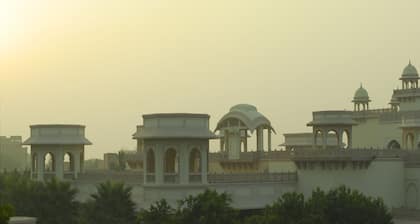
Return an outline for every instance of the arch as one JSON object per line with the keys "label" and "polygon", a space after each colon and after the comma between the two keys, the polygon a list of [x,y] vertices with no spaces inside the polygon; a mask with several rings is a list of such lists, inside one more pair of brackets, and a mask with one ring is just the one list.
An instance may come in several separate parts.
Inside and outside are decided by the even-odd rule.
{"label": "arch", "polygon": [[405,138],[406,146],[407,149],[414,149],[414,137],[413,133],[407,133]]}
{"label": "arch", "polygon": [[342,139],[341,145],[342,144],[343,144],[343,148],[346,149],[348,149],[350,145],[350,140],[351,142],[350,137],[349,130],[345,129],[344,129],[342,133],[341,139]]}
{"label": "arch", "polygon": [[189,172],[192,173],[200,173],[201,171],[201,152],[196,148],[195,148],[190,152],[189,163]]}
{"label": "arch", "polygon": [[178,173],[178,164],[179,164],[177,152],[175,149],[171,148],[167,149],[169,150],[166,150],[164,158],[164,172],[167,173]]}
{"label": "arch", "polygon": [[410,183],[407,187],[406,192],[406,207],[410,209],[415,209],[419,206],[417,206],[418,202],[418,191],[417,187],[414,183]]}
{"label": "arch", "polygon": [[44,159],[44,171],[49,172],[54,172],[55,170],[55,160],[54,155],[50,152],[49,152],[45,154]]}
{"label": "arch", "polygon": [[64,162],[63,164],[64,168],[64,172],[74,172],[74,157],[70,152],[66,152],[64,156]]}
{"label": "arch", "polygon": [[32,172],[37,172],[38,168],[38,157],[37,153],[33,153],[32,156]]}
{"label": "arch", "polygon": [[397,143],[399,142],[395,140],[391,140],[387,145],[387,149],[401,149],[401,147],[399,143]]}
{"label": "arch", "polygon": [[150,149],[147,151],[146,160],[147,158],[146,163],[146,172],[149,173],[155,173],[155,155],[153,149]]}
{"label": "arch", "polygon": [[339,147],[341,146],[341,145],[339,141],[339,136],[338,131],[334,129],[330,129],[329,131],[328,129],[327,136],[327,146],[329,145],[328,142],[330,141],[328,141],[331,135],[331,138],[334,134],[335,138],[334,142],[330,142],[335,144],[331,144]]}

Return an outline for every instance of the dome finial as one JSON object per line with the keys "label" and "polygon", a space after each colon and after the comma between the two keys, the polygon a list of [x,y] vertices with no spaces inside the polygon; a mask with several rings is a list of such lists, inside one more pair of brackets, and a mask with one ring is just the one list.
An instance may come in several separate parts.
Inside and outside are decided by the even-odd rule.
{"label": "dome finial", "polygon": [[360,88],[363,88],[362,81],[360,84]]}
{"label": "dome finial", "polygon": [[411,59],[409,59],[409,65],[411,65]]}

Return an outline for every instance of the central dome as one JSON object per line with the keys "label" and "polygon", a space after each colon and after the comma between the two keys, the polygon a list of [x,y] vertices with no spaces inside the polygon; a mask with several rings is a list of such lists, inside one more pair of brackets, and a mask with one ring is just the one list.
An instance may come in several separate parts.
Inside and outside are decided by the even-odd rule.
{"label": "central dome", "polygon": [[402,77],[407,78],[412,78],[410,77],[417,78],[419,77],[417,70],[411,63],[411,60],[408,65],[404,68],[402,75]]}

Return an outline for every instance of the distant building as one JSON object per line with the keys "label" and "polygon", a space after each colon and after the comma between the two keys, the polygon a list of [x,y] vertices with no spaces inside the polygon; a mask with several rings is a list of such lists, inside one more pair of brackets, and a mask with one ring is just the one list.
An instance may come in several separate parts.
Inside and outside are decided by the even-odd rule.
{"label": "distant building", "polygon": [[29,168],[29,163],[27,151],[27,147],[22,147],[22,136],[12,136],[10,137],[0,136],[0,170],[24,170]]}

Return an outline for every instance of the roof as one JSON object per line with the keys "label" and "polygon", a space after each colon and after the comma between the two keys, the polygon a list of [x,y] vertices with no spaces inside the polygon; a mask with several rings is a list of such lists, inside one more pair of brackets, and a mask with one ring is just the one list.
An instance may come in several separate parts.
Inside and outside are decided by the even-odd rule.
{"label": "roof", "polygon": [[65,124],[43,124],[39,125],[30,125],[31,132],[31,136],[27,140],[23,142],[23,145],[89,145],[93,144],[85,137],[85,126],[81,125]]}
{"label": "roof", "polygon": [[370,102],[369,96],[367,91],[364,87],[363,89],[362,83],[359,88],[356,91],[354,95],[353,102]]}
{"label": "roof", "polygon": [[225,121],[229,119],[234,118],[239,120],[243,122],[248,129],[252,132],[257,128],[261,126],[266,126],[275,131],[272,127],[270,122],[269,119],[259,112],[255,106],[247,104],[240,104],[233,106],[228,113],[221,118],[217,125],[216,130],[218,130],[221,128],[221,124]]}
{"label": "roof", "polygon": [[216,136],[209,128],[209,120],[210,116],[207,114],[177,113],[160,113],[158,114],[151,114],[143,115],[143,125],[137,126],[137,131],[133,135],[133,139],[171,139],[175,138],[202,139],[209,139],[216,138]]}
{"label": "roof", "polygon": [[409,64],[404,68],[401,79],[418,79],[419,77],[417,70],[411,63],[411,61],[409,61]]}

